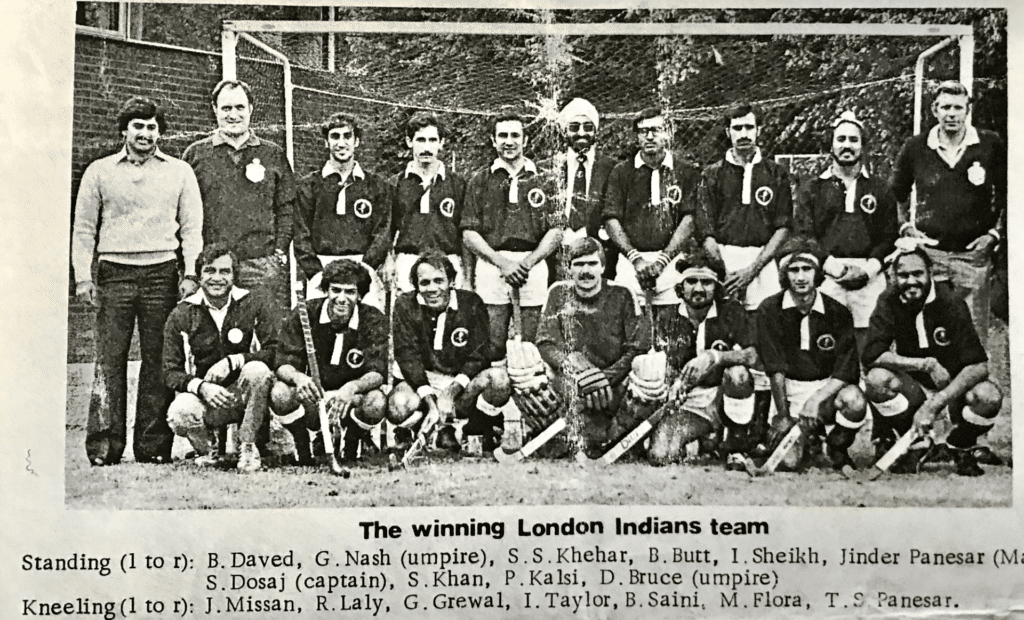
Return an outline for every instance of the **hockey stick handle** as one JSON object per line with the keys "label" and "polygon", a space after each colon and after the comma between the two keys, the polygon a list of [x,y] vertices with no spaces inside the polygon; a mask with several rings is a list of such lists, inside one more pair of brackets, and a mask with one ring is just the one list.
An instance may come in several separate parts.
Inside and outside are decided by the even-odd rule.
{"label": "hockey stick handle", "polygon": [[439,421],[439,415],[436,408],[431,408],[421,425],[420,429],[413,443],[402,457],[401,465],[406,468],[410,462],[424,449],[427,443],[430,433]]}
{"label": "hockey stick handle", "polygon": [[916,427],[912,427],[875,463],[874,467],[879,474],[883,473],[889,470],[896,461],[907,452],[912,444],[920,437]]}
{"label": "hockey stick handle", "polygon": [[523,332],[522,311],[520,297],[520,293],[519,288],[511,287],[510,294],[512,306],[512,321],[514,333],[513,338],[523,339]]}
{"label": "hockey stick handle", "polygon": [[317,405],[321,430],[325,449],[330,458],[330,465],[333,472],[337,474],[343,474],[344,470],[337,459],[333,438],[330,430],[329,419],[320,372],[314,345],[308,309],[304,300],[300,299],[296,302],[307,356],[310,376],[322,395]]}
{"label": "hockey stick handle", "polygon": [[764,473],[773,473],[800,437],[802,430],[798,423],[792,427],[761,468]]}
{"label": "hockey stick handle", "polygon": [[560,417],[533,439],[526,444],[517,452],[510,454],[506,454],[500,446],[494,450],[494,456],[501,462],[516,462],[521,461],[528,457],[567,427],[567,423],[565,417]]}

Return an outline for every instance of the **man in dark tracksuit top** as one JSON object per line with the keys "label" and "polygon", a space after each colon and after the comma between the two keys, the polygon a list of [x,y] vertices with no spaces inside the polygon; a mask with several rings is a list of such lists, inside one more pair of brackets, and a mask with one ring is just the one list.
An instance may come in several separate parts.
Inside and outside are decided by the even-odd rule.
{"label": "man in dark tracksuit top", "polygon": [[[866,417],[867,403],[858,385],[860,374],[852,315],[846,307],[817,290],[824,277],[822,272],[823,252],[815,241],[802,237],[794,237],[781,247],[780,282],[783,291],[763,301],[757,312],[756,327],[758,352],[770,381],[776,416],[772,423],[775,438],[780,441],[793,424],[798,423],[803,427],[803,436],[814,446],[820,446],[820,433],[825,425],[834,425],[826,439],[827,453],[835,468],[855,467],[847,451]],[[794,447],[785,463],[792,468],[799,467],[804,451]]]}
{"label": "man in dark tracksuit top", "polygon": [[438,250],[445,255],[456,269],[455,286],[469,290],[471,285],[462,279],[464,257],[460,226],[463,210],[466,182],[463,177],[447,169],[438,157],[445,144],[446,129],[433,113],[417,112],[408,122],[406,128],[406,143],[412,152],[412,159],[407,165],[405,171],[390,178],[388,182],[394,189],[394,201],[390,234],[392,240],[397,232],[395,267],[396,286],[403,292],[415,290],[411,268],[421,254],[430,250]]}
{"label": "man in dark tracksuit top", "polygon": [[194,169],[202,194],[204,213],[203,237],[206,244],[226,243],[239,259],[236,276],[237,285],[265,300],[280,318],[290,306],[287,269],[288,249],[292,239],[292,221],[295,196],[295,183],[291,165],[281,147],[252,134],[249,123],[254,104],[248,85],[241,81],[225,80],[216,86],[211,96],[219,128],[213,135],[193,143],[184,151],[183,158]]}
{"label": "man in dark tracksuit top", "polygon": [[588,101],[578,98],[569,102],[559,114],[558,123],[566,150],[538,163],[539,167],[552,177],[560,181],[559,203],[564,206],[561,212],[554,216],[563,230],[560,248],[548,258],[549,282],[568,279],[567,247],[574,241],[584,236],[599,238],[606,252],[606,279],[614,279],[617,257],[617,253],[604,228],[601,209],[609,175],[618,162],[598,148],[595,137],[600,125],[597,109]]}
{"label": "man in dark tracksuit top", "polygon": [[1002,404],[1002,393],[988,378],[987,355],[973,326],[966,303],[944,284],[932,280],[930,253],[919,248],[898,254],[893,264],[894,285],[882,295],[872,316],[862,359],[867,369],[866,394],[880,415],[873,422],[881,428],[875,454],[881,456],[914,424],[926,431],[943,408],[948,408],[953,427],[946,440],[947,447],[953,448],[958,475],[976,476],[985,473],[978,465],[979,455],[993,456],[985,449],[976,447],[976,440],[993,426]]}
{"label": "man in dark tracksuit top", "polygon": [[912,187],[916,188],[916,213],[901,212],[903,235],[931,238],[937,244],[926,250],[934,261],[934,278],[950,281],[957,296],[966,300],[981,341],[987,342],[988,332],[992,257],[999,243],[1004,239],[1007,202],[1007,155],[1005,142],[994,132],[976,128],[967,122],[971,108],[971,99],[965,87],[958,82],[952,81],[939,84],[931,110],[939,123],[928,132],[910,138],[899,153],[893,169],[892,188],[897,200],[907,202]]}
{"label": "man in dark tracksuit top", "polygon": [[255,471],[262,466],[256,443],[266,444],[266,435],[259,441],[258,435],[268,429],[268,400],[274,377],[271,368],[277,343],[277,324],[263,302],[243,289],[233,286],[235,258],[224,243],[206,246],[196,262],[201,290],[182,301],[169,316],[164,331],[163,364],[164,382],[177,394],[167,413],[169,427],[178,435],[188,438],[197,455],[196,463],[205,465],[217,463],[216,455],[211,453],[210,430],[240,422],[239,436],[240,446],[238,470]]}
{"label": "man in dark tracksuit top", "polygon": [[[415,290],[401,295],[396,302],[394,322],[395,358],[404,380],[396,386],[389,399],[389,421],[401,428],[412,429],[423,419],[424,409],[435,411],[443,424],[455,417],[468,420],[463,430],[464,435],[483,435],[482,445],[485,452],[494,451],[504,430],[501,409],[510,398],[509,380],[505,369],[490,367],[489,319],[486,306],[476,293],[454,288],[455,269],[446,256],[435,250],[422,255],[413,265],[411,273]],[[444,426],[438,444],[455,448],[453,427]]]}
{"label": "man in dark tracksuit top", "polygon": [[271,391],[271,408],[278,416],[287,416],[286,427],[293,434],[300,463],[311,462],[310,438],[306,430],[321,431],[317,404],[324,398],[329,412],[340,411],[342,425],[346,428],[345,459],[352,460],[357,456],[360,440],[366,438],[369,430],[384,419],[386,404],[384,394],[377,389],[383,384],[387,360],[387,332],[385,318],[381,311],[359,301],[369,289],[370,277],[363,265],[344,259],[327,263],[320,285],[328,297],[309,300],[307,304],[314,350],[321,377],[322,390],[316,386],[309,374],[308,358],[298,308],[293,311],[282,326],[276,362],[278,380]]}
{"label": "man in dark tracksuit top", "polygon": [[319,283],[323,267],[330,261],[345,258],[363,264],[371,277],[371,289],[362,301],[383,311],[383,286],[375,271],[382,265],[389,251],[392,201],[391,189],[384,179],[363,169],[355,159],[362,133],[357,119],[351,115],[338,113],[331,116],[322,124],[322,135],[330,155],[322,170],[313,172],[301,180],[298,193],[295,240],[296,259],[307,278],[307,298],[319,296]]}
{"label": "man in dark tracksuit top", "polygon": [[866,138],[863,125],[852,112],[845,112],[832,123],[831,164],[820,176],[806,180],[798,190],[796,204],[796,224],[799,231],[818,240],[827,255],[823,268],[826,277],[819,290],[846,305],[853,315],[858,342],[861,346],[871,312],[886,284],[883,263],[894,248],[894,242],[898,235],[898,220],[896,202],[886,182],[870,174],[861,159]]}

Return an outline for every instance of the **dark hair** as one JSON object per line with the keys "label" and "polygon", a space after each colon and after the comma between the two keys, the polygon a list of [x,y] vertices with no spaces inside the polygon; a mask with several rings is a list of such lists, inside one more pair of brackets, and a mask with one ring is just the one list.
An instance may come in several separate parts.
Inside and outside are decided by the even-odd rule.
{"label": "dark hair", "polygon": [[591,237],[583,237],[575,241],[569,245],[567,253],[568,262],[571,264],[573,260],[596,253],[602,266],[606,265],[606,257],[604,249],[599,241]]}
{"label": "dark hair", "polygon": [[955,80],[946,80],[937,85],[934,95],[933,101],[943,94],[958,96],[967,97],[969,105],[972,101],[972,98],[963,84]]}
{"label": "dark hair", "polygon": [[702,246],[698,246],[687,253],[674,265],[679,274],[691,268],[706,268],[712,270],[720,282],[724,282],[727,271],[724,262],[714,257]]}
{"label": "dark hair", "polygon": [[[639,125],[642,121],[663,116],[663,113],[661,109],[656,107],[649,107],[644,109],[633,118],[632,125],[632,129],[634,133],[639,133]],[[667,124],[665,129],[668,129]]]}
{"label": "dark hair", "polygon": [[328,117],[321,125],[321,131],[324,141],[328,139],[330,131],[337,128],[350,127],[352,130],[355,138],[361,140],[362,138],[362,129],[359,124],[358,120],[354,115],[346,113],[335,113]]}
{"label": "dark hair", "polygon": [[222,91],[228,88],[238,88],[243,90],[250,105],[254,107],[254,102],[249,85],[245,82],[240,80],[232,80],[226,79],[220,81],[213,89],[211,97],[211,104],[216,108],[218,98]]}
{"label": "dark hair", "polygon": [[350,259],[338,259],[329,263],[324,267],[319,287],[322,292],[327,292],[331,284],[355,284],[360,297],[364,297],[369,291],[371,283],[371,277],[366,267]]}
{"label": "dark hair", "polygon": [[919,244],[914,249],[901,251],[897,253],[892,262],[893,273],[895,273],[897,265],[903,258],[913,255],[921,258],[930,274],[932,270],[933,260]]}
{"label": "dark hair", "polygon": [[414,114],[406,124],[406,137],[412,139],[419,130],[432,126],[436,128],[440,139],[446,138],[447,134],[446,129],[437,116],[431,112],[419,111]]}
{"label": "dark hair", "polygon": [[788,262],[782,263],[785,257],[796,254],[810,254],[817,259],[815,285],[820,286],[824,280],[824,273],[823,264],[826,257],[825,252],[817,240],[805,235],[795,235],[784,242],[777,255],[780,260],[780,266],[778,274],[780,285],[783,290],[789,290],[789,282],[787,270]]}
{"label": "dark hair", "polygon": [[213,242],[215,243],[206,244],[198,256],[196,262],[196,270],[197,274],[201,273],[203,267],[224,256],[229,256],[232,260],[232,267],[236,272],[236,276],[239,262],[236,254],[230,248],[227,244],[220,242]]}
{"label": "dark hair", "polygon": [[432,249],[426,251],[419,256],[412,266],[409,276],[410,282],[414,289],[418,291],[418,270],[421,265],[429,265],[445,273],[450,287],[454,286],[457,274],[454,266],[449,258],[438,250]]}
{"label": "dark hair", "polygon": [[723,119],[726,129],[730,128],[732,119],[743,117],[749,114],[753,113],[755,118],[755,125],[760,127],[762,119],[760,111],[752,105],[749,101],[741,100],[734,103],[727,108],[723,115]]}
{"label": "dark hair", "polygon": [[518,111],[507,109],[500,112],[492,118],[490,125],[491,133],[491,137],[495,136],[497,124],[503,122],[518,122],[523,126],[524,137],[526,137],[526,122],[524,118]]}
{"label": "dark hair", "polygon": [[132,97],[125,102],[119,110],[117,119],[119,131],[126,131],[130,121],[137,119],[146,120],[155,118],[161,134],[165,133],[166,127],[166,123],[163,109],[150,99],[143,97]]}

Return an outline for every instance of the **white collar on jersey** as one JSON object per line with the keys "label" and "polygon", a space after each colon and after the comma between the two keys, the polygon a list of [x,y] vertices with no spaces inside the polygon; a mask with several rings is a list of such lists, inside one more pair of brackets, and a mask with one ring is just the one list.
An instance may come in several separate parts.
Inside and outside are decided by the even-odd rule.
{"label": "white collar on jersey", "polygon": [[[705,320],[718,317],[717,308],[717,303],[713,302],[711,307],[705,317]],[[685,302],[680,303],[678,311],[679,315],[684,317],[689,318],[688,310]]]}
{"label": "white collar on jersey", "polygon": [[[358,303],[354,308],[347,328],[354,331],[359,328],[359,316]],[[327,324],[331,322],[328,312],[329,301],[325,299],[325,301],[322,306],[319,318],[319,324]]]}
{"label": "white collar on jersey", "polygon": [[500,158],[496,158],[489,169],[492,173],[500,169],[506,170],[510,176],[515,176],[524,170],[536,174],[537,169],[535,164],[531,159],[523,157],[523,164],[519,170],[513,170],[506,161]]}
{"label": "white collar on jersey", "polygon": [[[823,315],[825,314],[824,304],[822,295],[820,292],[816,292],[816,296],[811,308],[812,312],[816,312]],[[781,309],[788,309],[797,307],[795,301],[790,291],[786,290],[783,296]]]}
{"label": "white collar on jersey", "polygon": [[[183,299],[184,302],[199,306],[206,306],[213,307],[205,296],[205,292],[201,288],[191,295]],[[249,290],[237,287],[232,287],[229,296],[229,305],[232,300],[236,301],[240,300],[249,294]]]}
{"label": "white collar on jersey", "polygon": [[[420,176],[418,168],[415,166],[415,162],[411,161],[408,162],[404,173],[404,177],[407,178],[412,174]],[[437,170],[434,176],[438,176],[442,179],[446,179],[446,169],[444,163],[440,162]]]}
{"label": "white collar on jersey", "polygon": [[[457,312],[459,308],[458,306],[457,297],[455,290],[451,290],[448,305],[448,309],[454,312]],[[426,303],[424,299],[421,294],[417,293],[416,295],[416,299],[419,305],[426,306]]]}
{"label": "white collar on jersey", "polygon": [[[669,169],[674,169],[674,159],[671,151],[666,151],[665,156],[660,165],[660,167],[665,167]],[[646,164],[642,158],[640,151],[638,151],[634,158],[634,168],[639,169]]]}
{"label": "white collar on jersey", "polygon": [[[325,178],[335,173],[344,176],[338,164],[332,159],[328,159],[322,170],[322,177]],[[351,173],[352,178],[365,179],[365,174],[358,162],[355,162]]]}

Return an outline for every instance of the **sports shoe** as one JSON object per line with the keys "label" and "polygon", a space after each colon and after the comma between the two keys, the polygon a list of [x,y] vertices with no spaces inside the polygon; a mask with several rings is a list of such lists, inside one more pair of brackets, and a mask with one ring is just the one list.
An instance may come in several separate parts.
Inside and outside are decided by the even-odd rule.
{"label": "sports shoe", "polygon": [[971,449],[957,451],[955,459],[957,475],[974,477],[983,475],[985,472],[978,464],[977,458]]}
{"label": "sports shoe", "polygon": [[1004,464],[1003,459],[996,454],[987,446],[974,446],[971,451],[979,464],[999,466]]}
{"label": "sports shoe", "polygon": [[839,448],[831,446],[826,446],[826,453],[834,470],[842,470],[848,466],[856,471],[856,466],[849,454],[847,448]]}
{"label": "sports shoe", "polygon": [[262,466],[260,456],[258,451],[253,443],[242,443],[240,449],[240,454],[237,466],[238,470],[244,472],[254,472],[260,470]]}
{"label": "sports shoe", "polygon": [[744,455],[737,453],[733,453],[728,455],[725,466],[727,471],[745,471],[746,469]]}
{"label": "sports shoe", "polygon": [[455,454],[459,453],[462,447],[456,436],[456,430],[454,426],[450,425],[446,425],[438,430],[436,438],[436,445],[439,450],[443,450]]}

